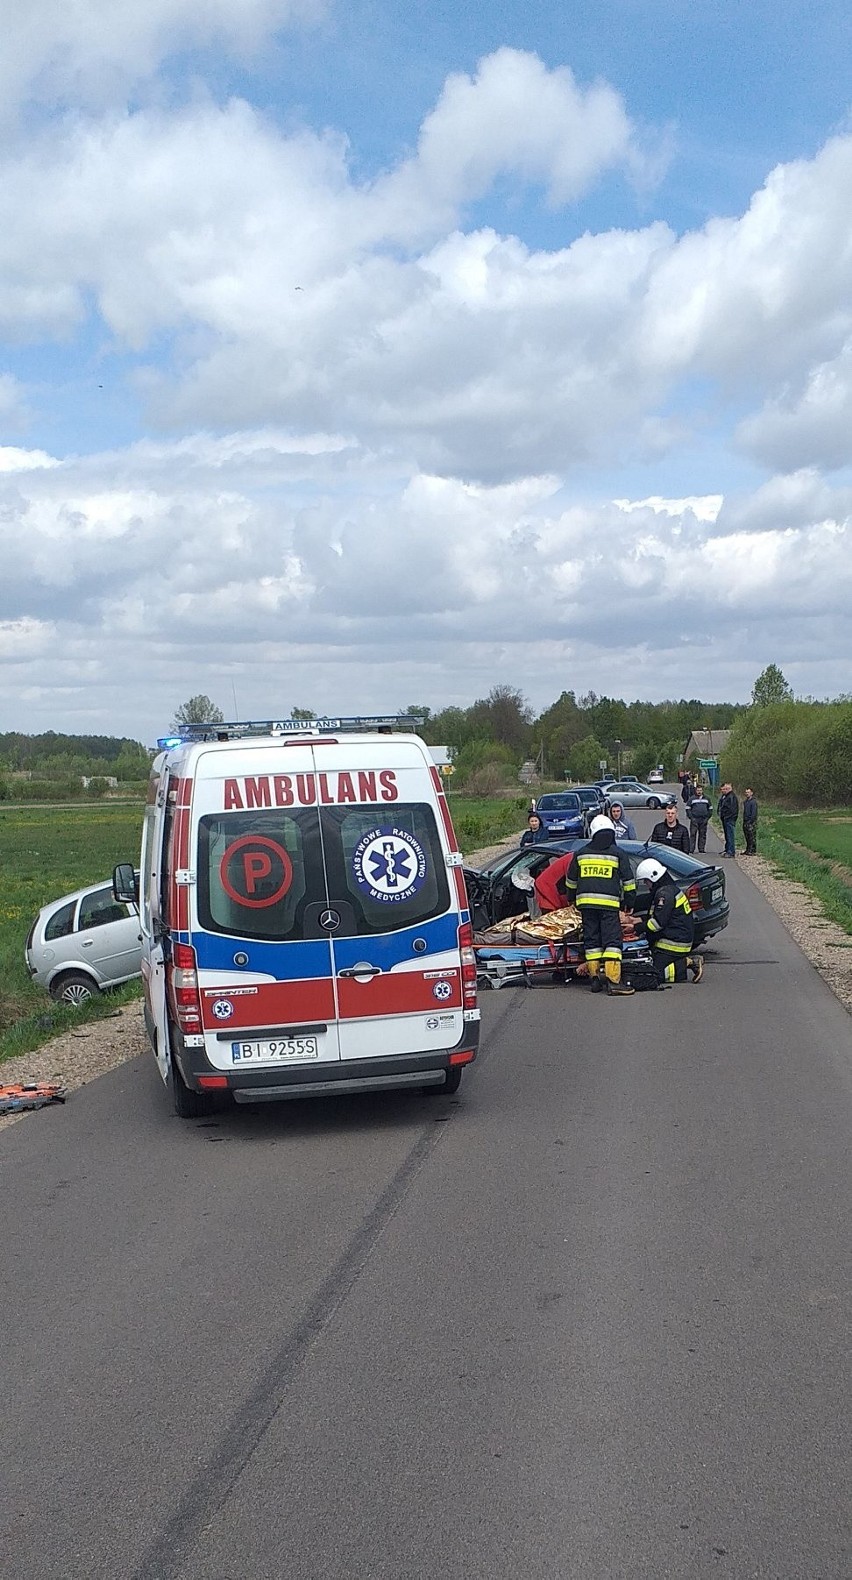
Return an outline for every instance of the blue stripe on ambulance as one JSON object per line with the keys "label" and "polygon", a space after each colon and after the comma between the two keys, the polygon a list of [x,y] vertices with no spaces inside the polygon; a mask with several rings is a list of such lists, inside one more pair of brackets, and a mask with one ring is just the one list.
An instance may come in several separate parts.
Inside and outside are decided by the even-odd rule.
{"label": "blue stripe on ambulance", "polygon": [[[373,934],[333,939],[336,969],[347,968],[366,960],[385,971],[390,970],[397,965],[413,961],[427,964],[430,955],[458,949],[459,913],[455,911],[415,926],[386,934]],[[413,948],[415,940],[425,940],[426,948],[418,951]]]}
{"label": "blue stripe on ambulance", "polygon": [[331,973],[329,943],[327,939],[275,942],[243,938],[193,931],[191,938],[199,969],[233,971],[235,967],[234,955],[241,952],[249,956],[244,969],[264,974],[278,980],[306,980],[329,977]]}

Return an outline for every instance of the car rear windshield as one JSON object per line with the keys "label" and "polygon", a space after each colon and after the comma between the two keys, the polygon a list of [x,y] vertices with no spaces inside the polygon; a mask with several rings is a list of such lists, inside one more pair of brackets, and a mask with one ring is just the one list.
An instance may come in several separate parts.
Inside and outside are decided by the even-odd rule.
{"label": "car rear windshield", "polygon": [[449,892],[445,862],[433,811],[427,804],[411,803],[385,808],[337,806],[215,814],[203,817],[199,823],[198,900],[200,926],[208,931],[284,942],[317,935],[316,925],[305,917],[310,907],[337,908],[340,920],[335,937],[392,932],[421,923],[449,909]]}
{"label": "car rear windshield", "polygon": [[580,806],[580,798],[576,792],[562,794],[551,794],[540,797],[537,802],[536,807],[537,811],[577,811]]}

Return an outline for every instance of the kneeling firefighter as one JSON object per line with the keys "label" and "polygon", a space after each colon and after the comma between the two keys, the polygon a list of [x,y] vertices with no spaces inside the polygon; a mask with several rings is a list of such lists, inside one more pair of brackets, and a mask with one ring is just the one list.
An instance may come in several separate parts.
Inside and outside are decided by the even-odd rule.
{"label": "kneeling firefighter", "polygon": [[635,990],[621,982],[623,938],[619,913],[622,904],[627,911],[632,909],[636,887],[628,857],[617,845],[614,825],[610,817],[600,814],[593,818],[590,825],[591,841],[573,854],[564,879],[568,899],[574,898],[582,916],[584,952],[592,990],[600,993],[604,985],[600,978],[601,963],[610,995],[630,995]]}
{"label": "kneeling firefighter", "polygon": [[677,886],[667,868],[655,858],[645,858],[637,866],[637,879],[646,881],[650,885],[651,907],[646,926],[653,962],[659,981],[666,985],[687,981],[687,972],[692,974],[694,983],[700,981],[703,971],[703,961],[700,955],[691,953],[694,940],[694,921],[687,897]]}

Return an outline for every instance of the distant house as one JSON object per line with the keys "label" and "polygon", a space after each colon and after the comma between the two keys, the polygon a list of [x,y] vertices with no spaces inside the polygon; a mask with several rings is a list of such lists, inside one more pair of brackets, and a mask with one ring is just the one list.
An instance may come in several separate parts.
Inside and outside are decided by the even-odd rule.
{"label": "distant house", "polygon": [[718,759],[727,746],[731,733],[730,729],[702,729],[693,730],[684,749],[684,764],[689,763],[690,759],[703,760]]}

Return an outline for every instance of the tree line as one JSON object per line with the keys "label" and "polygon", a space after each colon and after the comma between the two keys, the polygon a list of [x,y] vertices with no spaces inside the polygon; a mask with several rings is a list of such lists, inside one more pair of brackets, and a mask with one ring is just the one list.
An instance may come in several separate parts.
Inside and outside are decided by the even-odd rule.
{"label": "tree line", "polygon": [[[755,680],[750,705],[687,699],[649,703],[567,691],[537,716],[518,688],[499,684],[467,707],[435,709],[419,703],[398,710],[421,719],[420,732],[429,744],[453,748],[455,773],[452,787],[484,796],[517,787],[519,770],[525,761],[534,764],[540,779],[586,781],[599,777],[601,761],[613,772],[631,772],[641,779],[657,764],[672,779],[693,729],[732,730],[721,764],[723,775],[742,788],[748,784],[766,798],[822,805],[852,801],[852,697],[828,701],[796,698],[779,668],[771,663]],[[0,799],[41,799],[82,793],[82,777],[93,779],[89,794],[102,794],[109,776],[128,786],[147,779],[152,752],[139,742],[126,737],[50,733],[38,735],[0,734]],[[224,714],[208,696],[198,695],[177,707],[172,724],[223,723]],[[309,707],[293,707],[289,715],[309,721],[315,714]]]}

